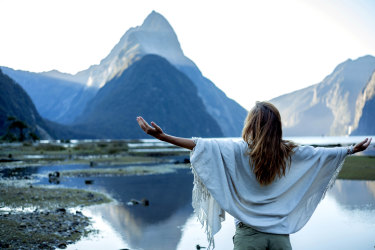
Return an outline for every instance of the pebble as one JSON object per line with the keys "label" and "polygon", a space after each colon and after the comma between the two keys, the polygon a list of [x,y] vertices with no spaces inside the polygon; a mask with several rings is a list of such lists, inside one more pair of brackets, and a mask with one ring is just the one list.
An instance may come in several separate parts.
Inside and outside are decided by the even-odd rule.
{"label": "pebble", "polygon": [[67,244],[65,243],[60,243],[57,247],[61,249],[63,249],[67,248]]}
{"label": "pebble", "polygon": [[[64,208],[59,208],[54,211],[40,211],[36,210],[32,212],[25,213],[21,212],[13,213],[0,213],[0,232],[2,232],[2,236],[0,239],[0,249],[5,249],[9,248],[14,249],[53,249],[58,248],[63,249],[67,248],[67,245],[75,242],[81,238],[85,234],[89,232],[89,230],[85,229],[89,224],[89,219],[83,215],[79,210],[74,213],[69,212]],[[14,228],[5,225],[12,225],[5,222],[10,221],[18,222]],[[17,235],[23,235],[22,237],[16,238],[12,236],[17,230]],[[64,216],[60,215],[64,212]],[[33,238],[29,236],[33,234]]]}
{"label": "pebble", "polygon": [[56,212],[66,213],[66,209],[64,208],[60,208],[56,209]]}

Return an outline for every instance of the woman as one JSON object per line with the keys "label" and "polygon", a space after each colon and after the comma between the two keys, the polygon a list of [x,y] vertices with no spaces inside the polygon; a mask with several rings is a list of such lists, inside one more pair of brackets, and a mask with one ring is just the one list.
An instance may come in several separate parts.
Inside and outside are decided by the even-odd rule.
{"label": "woman", "polygon": [[189,139],[176,137],[165,134],[159,126],[151,122],[152,127],[141,117],[137,117],[138,124],[146,133],[160,140],[191,150],[191,162],[194,175],[193,202],[194,211],[205,228],[211,246],[214,234],[219,231],[226,212],[230,213],[235,219],[236,225],[236,232],[233,238],[234,249],[291,249],[289,234],[298,231],[306,224],[320,201],[324,196],[328,188],[332,186],[335,179],[342,166],[346,156],[364,150],[370,145],[371,139],[366,139],[352,147],[316,148],[309,146],[298,146],[292,142],[283,140],[280,113],[270,102],[257,102],[254,108],[249,112],[244,125],[241,141],[205,139]]}

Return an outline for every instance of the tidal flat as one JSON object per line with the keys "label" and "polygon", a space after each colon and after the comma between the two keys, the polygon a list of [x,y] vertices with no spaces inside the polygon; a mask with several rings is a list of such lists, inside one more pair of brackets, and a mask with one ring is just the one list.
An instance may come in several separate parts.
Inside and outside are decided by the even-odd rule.
{"label": "tidal flat", "polygon": [[32,143],[28,142],[20,143],[12,143],[0,144],[0,167],[3,166],[37,166],[55,164],[86,164],[97,165],[101,164],[112,165],[118,165],[132,163],[147,163],[160,161],[158,152],[155,154],[138,152],[134,152],[128,146],[130,142],[118,141],[110,141],[70,142],[53,141],[41,143],[42,142]]}

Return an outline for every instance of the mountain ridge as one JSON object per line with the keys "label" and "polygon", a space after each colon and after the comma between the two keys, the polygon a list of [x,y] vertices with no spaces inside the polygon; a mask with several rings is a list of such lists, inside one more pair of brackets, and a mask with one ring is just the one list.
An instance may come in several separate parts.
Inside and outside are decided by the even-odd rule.
{"label": "mountain ridge", "polygon": [[321,82],[293,92],[277,97],[271,100],[279,109],[282,117],[285,135],[294,136],[310,136],[333,135],[346,135],[350,133],[354,125],[355,114],[356,112],[355,104],[359,94],[364,87],[375,68],[375,57],[367,55],[354,60],[349,59],[336,66],[332,73],[325,77]]}
{"label": "mountain ridge", "polygon": [[2,90],[0,93],[0,137],[6,133],[7,129],[8,118],[12,116],[15,121],[20,121],[27,125],[27,130],[35,134],[42,139],[72,139],[93,138],[97,138],[94,134],[90,134],[85,131],[77,131],[72,128],[50,121],[41,117],[36,108],[32,100],[25,90],[13,79],[6,74],[3,73],[0,67],[0,89]]}
{"label": "mountain ridge", "polygon": [[39,113],[43,118],[64,124],[70,124],[75,118],[81,112],[85,105],[87,100],[93,97],[97,90],[79,83],[60,78],[55,78],[47,74],[30,72],[29,71],[15,70],[5,67],[1,67],[4,73],[21,85],[31,98]]}
{"label": "mountain ridge", "polygon": [[7,129],[7,121],[9,117],[13,117],[13,119],[20,121],[27,125],[28,129],[39,137],[52,138],[42,118],[37,111],[31,99],[28,95],[22,88],[22,87],[11,78],[7,75],[2,72],[2,69],[0,69],[0,86],[1,90],[0,97],[0,135],[5,134]]}

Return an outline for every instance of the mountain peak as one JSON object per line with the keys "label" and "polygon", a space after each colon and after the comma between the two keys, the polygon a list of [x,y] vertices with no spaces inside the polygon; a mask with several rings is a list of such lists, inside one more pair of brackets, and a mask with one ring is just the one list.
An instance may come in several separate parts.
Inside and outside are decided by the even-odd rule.
{"label": "mountain peak", "polygon": [[154,31],[161,32],[172,32],[174,33],[173,29],[167,20],[159,13],[153,10],[146,18],[140,28],[142,30],[151,31],[156,32]]}

